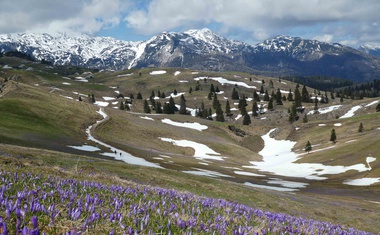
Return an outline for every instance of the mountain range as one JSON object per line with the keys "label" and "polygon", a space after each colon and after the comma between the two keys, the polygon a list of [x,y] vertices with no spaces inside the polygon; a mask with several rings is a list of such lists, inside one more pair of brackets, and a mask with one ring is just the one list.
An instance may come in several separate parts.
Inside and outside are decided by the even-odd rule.
{"label": "mountain range", "polygon": [[336,43],[331,44],[314,40],[303,39],[299,37],[279,36],[273,37],[255,45],[251,45],[243,42],[228,39],[220,36],[207,29],[189,30],[181,33],[171,32],[163,32],[146,41],[133,42],[123,41],[108,37],[93,37],[86,35],[78,37],[70,37],[63,34],[59,36],[53,36],[46,34],[0,34],[0,52],[17,51],[24,53],[39,61],[44,60],[56,65],[72,65],[91,68],[117,70],[146,67],[180,67],[200,70],[223,71],[241,71],[270,76],[285,76],[289,75],[302,76],[328,76],[345,78],[358,82],[369,81],[380,77],[380,58],[376,57],[375,49],[371,50],[364,46],[356,49]]}

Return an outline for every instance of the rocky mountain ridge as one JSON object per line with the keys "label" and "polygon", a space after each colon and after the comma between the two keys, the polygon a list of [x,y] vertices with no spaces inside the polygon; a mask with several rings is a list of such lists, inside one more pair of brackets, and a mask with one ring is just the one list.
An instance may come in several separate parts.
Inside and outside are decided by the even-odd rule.
{"label": "rocky mountain ridge", "polygon": [[134,42],[129,42],[107,37],[93,37],[85,35],[78,37],[70,37],[63,34],[55,37],[47,34],[6,34],[0,35],[0,52],[18,51],[29,55],[37,60],[45,60],[57,65],[72,65],[91,68],[120,70],[138,67],[178,67],[203,70],[222,71],[240,71],[273,76],[297,75],[301,76],[318,75],[340,77],[358,81],[366,81],[378,78],[380,70],[380,60],[363,52],[337,43],[331,44],[297,37],[277,36],[255,45],[250,45],[246,43],[228,39],[220,36],[207,29],[189,30],[181,33],[171,32],[163,32],[146,41]]}

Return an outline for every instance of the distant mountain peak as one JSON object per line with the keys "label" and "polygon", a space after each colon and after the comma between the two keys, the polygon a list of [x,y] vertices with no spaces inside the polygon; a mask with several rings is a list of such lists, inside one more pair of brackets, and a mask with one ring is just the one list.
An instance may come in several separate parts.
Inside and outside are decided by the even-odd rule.
{"label": "distant mountain peak", "polygon": [[216,34],[208,28],[188,30],[182,33],[170,32],[163,32],[145,41],[135,42],[129,42],[106,37],[94,37],[87,35],[74,36],[41,34],[0,34],[0,53],[11,51],[17,51],[28,55],[37,60],[45,60],[57,65],[72,65],[91,68],[121,70],[136,67],[178,67],[202,70],[225,71],[241,71],[273,76],[300,75],[306,76],[319,75],[348,78],[354,80],[367,80],[379,78],[380,70],[380,60],[352,48],[338,44],[334,44],[283,35],[278,35],[255,45],[250,45],[243,42],[228,39]]}

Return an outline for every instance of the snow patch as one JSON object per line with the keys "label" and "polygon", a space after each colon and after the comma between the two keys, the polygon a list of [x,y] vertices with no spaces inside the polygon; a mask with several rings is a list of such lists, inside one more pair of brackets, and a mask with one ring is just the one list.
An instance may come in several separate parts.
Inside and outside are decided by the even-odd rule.
{"label": "snow patch", "polygon": [[244,82],[241,82],[233,81],[220,77],[198,77],[193,79],[197,81],[207,79],[216,81],[220,83],[222,85],[226,84],[230,84],[244,87],[249,88],[256,89],[256,86],[252,86],[248,85]]}
{"label": "snow patch", "polygon": [[180,71],[176,71],[174,74],[174,76],[176,76],[180,74],[182,72]]}
{"label": "snow patch", "polygon": [[361,108],[361,106],[359,105],[357,106],[355,106],[350,109],[346,114],[340,117],[340,119],[353,117],[355,112]]}
{"label": "snow patch", "polygon": [[239,175],[248,176],[261,177],[265,177],[265,175],[257,174],[251,172],[241,171],[234,171],[235,174]]}
{"label": "snow patch", "polygon": [[154,121],[154,119],[150,117],[144,116],[140,116],[140,118],[147,120]]}
{"label": "snow patch", "polygon": [[371,169],[364,164],[357,164],[349,166],[341,166],[337,165],[331,166],[318,163],[296,163],[300,156],[291,150],[297,142],[286,140],[277,140],[269,136],[277,129],[272,129],[267,134],[262,136],[264,143],[264,148],[258,153],[263,157],[263,161],[257,162],[251,161],[250,163],[254,166],[245,166],[243,167],[256,169],[263,172],[270,172],[277,175],[292,177],[300,177],[312,180],[319,180],[328,179],[323,175],[334,174],[339,174],[350,170],[354,170],[361,172],[370,170]]}
{"label": "snow patch", "polygon": [[173,144],[174,145],[182,147],[189,147],[194,149],[194,153],[193,157],[197,158],[198,159],[208,159],[221,161],[224,159],[220,156],[220,153],[218,153],[213,150],[207,146],[206,145],[191,141],[185,140],[174,140],[170,138],[159,137],[162,141],[169,142]]}
{"label": "snow patch", "polygon": [[153,71],[148,74],[152,75],[157,75],[166,74],[166,71],[162,70],[157,70],[159,71]]}
{"label": "snow patch", "polygon": [[109,105],[109,102],[97,101],[93,104],[103,107],[105,107]]}
{"label": "snow patch", "polygon": [[366,178],[355,179],[345,180],[343,183],[347,185],[356,186],[369,186],[373,184],[378,183],[380,182],[380,178],[370,178],[364,177]]}
{"label": "snow patch", "polygon": [[184,122],[186,123],[172,121],[172,120],[166,118],[161,120],[163,121],[161,122],[171,125],[181,127],[188,128],[200,131],[208,129],[208,126],[200,124],[201,123],[192,122],[194,123],[190,123]]}
{"label": "snow patch", "polygon": [[99,151],[101,150],[100,148],[88,145],[83,145],[81,146],[68,146],[68,147],[79,150],[91,152]]}

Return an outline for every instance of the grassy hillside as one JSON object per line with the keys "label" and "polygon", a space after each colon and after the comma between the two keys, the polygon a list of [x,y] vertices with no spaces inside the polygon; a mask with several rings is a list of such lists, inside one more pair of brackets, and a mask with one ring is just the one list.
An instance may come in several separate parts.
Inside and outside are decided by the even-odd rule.
{"label": "grassy hillside", "polygon": [[[123,184],[132,182],[191,192],[198,195],[224,199],[239,202],[256,208],[335,223],[377,233],[380,229],[377,223],[380,210],[378,199],[380,195],[379,182],[368,186],[354,186],[345,184],[347,179],[380,178],[380,160],[371,161],[371,170],[362,171],[350,170],[340,173],[324,174],[325,180],[311,180],[301,177],[291,177],[252,168],[251,162],[261,162],[263,157],[258,153],[266,146],[262,137],[275,127],[277,129],[272,136],[277,140],[295,141],[292,151],[300,155],[296,164],[321,164],[329,166],[350,166],[360,163],[367,168],[366,157],[378,158],[379,113],[375,112],[376,104],[369,105],[377,99],[349,100],[330,99],[328,104],[318,104],[320,108],[327,108],[333,105],[342,105],[337,109],[323,114],[309,114],[307,123],[302,122],[304,114],[314,110],[314,103],[303,103],[305,111],[297,122],[289,123],[288,110],[292,105],[292,101],[285,101],[255,118],[251,116],[251,125],[242,125],[243,118],[239,117],[238,100],[231,100],[233,89],[237,90],[240,96],[253,97],[254,85],[259,93],[261,86],[270,94],[278,89],[284,91],[295,90],[297,84],[288,81],[242,73],[224,73],[202,72],[169,68],[120,71],[88,71],[71,68],[66,71],[62,68],[55,68],[7,57],[0,59],[0,63],[11,65],[14,69],[0,69],[0,120],[1,166],[3,170],[40,173],[85,180],[95,179],[101,182]],[[199,109],[202,103],[214,113],[213,99],[207,99],[212,85],[221,91],[217,96],[223,110],[228,99],[234,114],[222,123],[188,115],[169,114],[144,113],[144,99],[149,99],[152,94],[165,93],[165,98],[156,97],[155,101],[164,104],[172,92],[184,93],[187,108]],[[108,148],[88,140],[84,131],[102,117],[97,112],[101,108],[88,101],[89,94],[94,94],[95,100],[108,106],[102,108],[108,117],[105,121],[96,125],[91,131],[93,136],[105,143],[165,168],[157,169],[125,164],[101,153],[110,152]],[[206,146],[219,154],[205,158],[195,156],[196,150],[191,147],[179,147],[161,138],[190,141]],[[260,186],[281,188],[281,183],[272,183],[278,179],[307,184],[306,188],[297,188],[295,192],[288,193],[258,188]],[[208,128],[201,130],[175,126],[167,123],[168,119],[181,125],[196,123]],[[90,145],[100,149],[92,152],[78,150],[67,146]],[[362,107],[350,118],[338,119],[358,104]],[[119,110],[120,102],[131,102],[130,111]],[[337,138],[336,144],[329,141],[332,128],[336,130]],[[313,149],[308,155],[304,150],[307,141],[311,142]],[[247,98],[247,112],[252,110],[252,100]],[[364,124],[364,132],[358,132],[360,122]],[[219,82],[218,77],[226,79],[230,84]],[[309,94],[316,95],[313,88],[308,88]],[[180,105],[180,96],[174,98],[176,104]],[[193,173],[208,175],[212,177],[197,176]],[[143,99],[136,99],[139,92]],[[155,75],[154,71],[166,71]],[[129,100],[131,94],[136,98]],[[262,102],[268,108],[268,102]]]}

